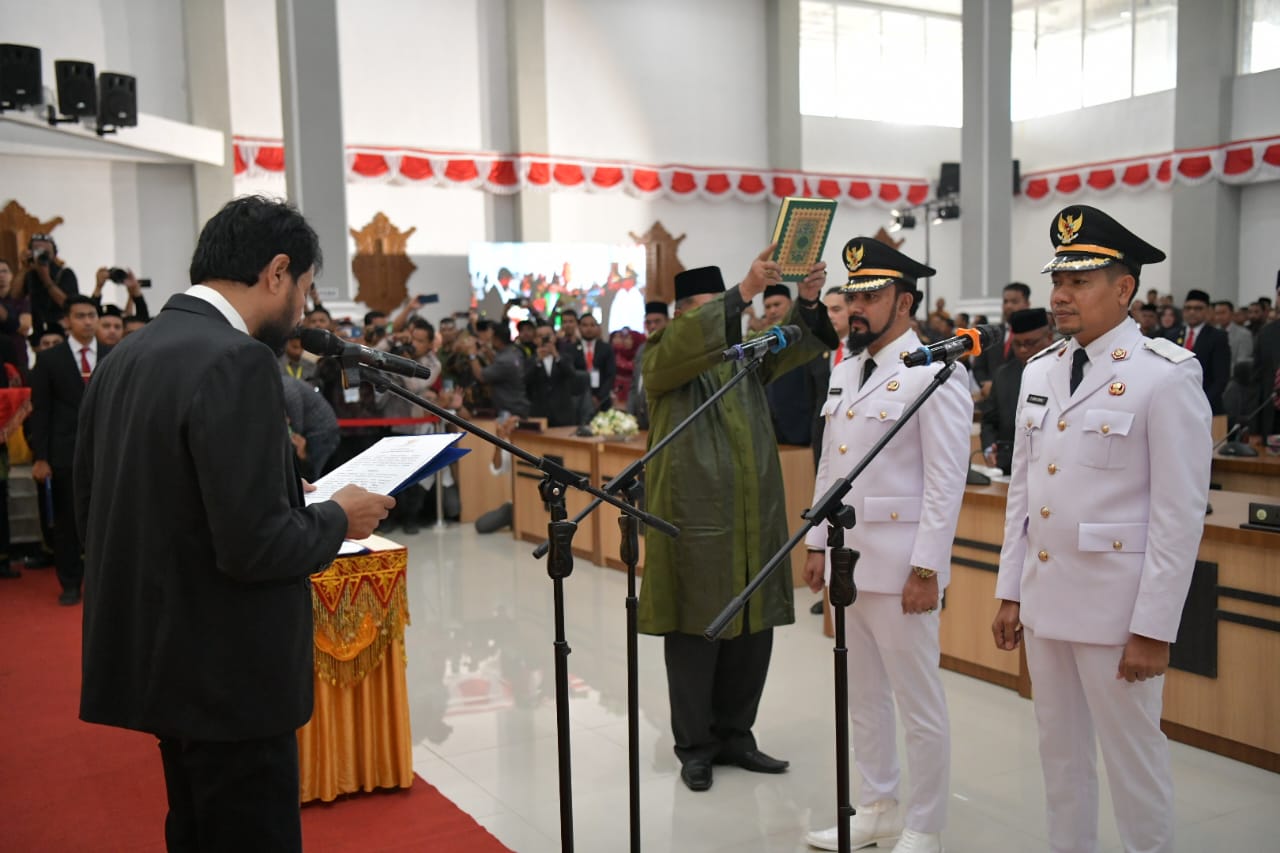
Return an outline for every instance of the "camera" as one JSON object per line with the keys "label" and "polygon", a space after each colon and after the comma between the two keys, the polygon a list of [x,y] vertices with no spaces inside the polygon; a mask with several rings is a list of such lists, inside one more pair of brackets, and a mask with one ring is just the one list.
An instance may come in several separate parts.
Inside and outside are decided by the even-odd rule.
{"label": "camera", "polygon": [[397,356],[414,359],[414,348],[411,343],[396,341],[389,348],[390,353]]}
{"label": "camera", "polygon": [[121,268],[110,268],[108,272],[108,278],[112,281],[118,284],[123,284],[127,276],[127,272]]}
{"label": "camera", "polygon": [[31,251],[30,256],[33,262],[40,264],[48,264],[50,260],[49,251],[43,247]]}

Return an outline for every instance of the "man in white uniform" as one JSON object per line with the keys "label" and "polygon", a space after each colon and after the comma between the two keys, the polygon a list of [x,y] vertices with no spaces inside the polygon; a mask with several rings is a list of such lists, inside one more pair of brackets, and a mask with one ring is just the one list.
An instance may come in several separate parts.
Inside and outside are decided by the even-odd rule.
{"label": "man in white uniform", "polygon": [[997,647],[1012,651],[1024,637],[1039,730],[1051,849],[1057,853],[1090,853],[1097,850],[1098,794],[1095,733],[1107,768],[1113,808],[1126,852],[1173,851],[1174,797],[1166,739],[1160,730],[1163,681],[1194,567],[1206,509],[1211,458],[1210,411],[1195,354],[1165,339],[1146,339],[1127,313],[1143,265],[1162,261],[1166,256],[1096,208],[1080,205],[1064,209],[1053,219],[1049,232],[1057,253],[1043,271],[1053,273],[1051,305],[1059,333],[1069,336],[1029,360],[1022,378],[1004,539],[996,595],[1002,601],[992,627]]}
{"label": "man in white uniform", "polygon": [[[846,545],[862,553],[854,574],[858,597],[846,614],[852,741],[862,786],[851,823],[851,850],[897,840],[896,853],[940,852],[948,798],[950,757],[949,721],[939,673],[939,605],[950,575],[950,555],[965,484],[973,408],[965,369],[960,365],[855,481],[845,503],[855,508],[857,525],[845,535]],[[826,421],[815,489],[815,502],[878,441],[931,382],[941,366],[906,368],[901,355],[923,346],[910,324],[920,297],[915,281],[936,271],[871,238],[858,237],[844,246],[850,353],[832,371],[824,415]],[[826,523],[809,533],[806,577],[812,591],[821,591],[826,570]],[[895,698],[904,724],[911,784],[906,793],[905,829],[898,807],[900,774],[894,719]],[[818,849],[837,850],[837,832],[834,828],[807,834],[806,841]]]}

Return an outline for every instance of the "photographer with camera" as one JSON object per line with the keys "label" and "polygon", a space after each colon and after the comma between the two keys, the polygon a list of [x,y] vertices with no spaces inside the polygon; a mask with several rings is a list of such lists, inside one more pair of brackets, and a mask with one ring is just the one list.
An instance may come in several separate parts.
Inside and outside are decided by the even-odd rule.
{"label": "photographer with camera", "polygon": [[559,349],[553,328],[548,323],[535,329],[536,348],[526,372],[526,386],[532,416],[546,418],[549,426],[571,426],[577,424],[577,407],[575,401],[576,374],[573,355]]}
{"label": "photographer with camera", "polygon": [[95,274],[95,286],[91,298],[104,314],[108,306],[117,308],[121,317],[136,317],[145,322],[150,320],[149,310],[142,292],[142,285],[131,270],[118,267],[99,267]]}
{"label": "photographer with camera", "polygon": [[37,327],[43,327],[62,318],[66,299],[79,293],[78,282],[75,273],[58,260],[56,244],[51,236],[46,234],[33,234],[28,243],[28,250],[24,258],[27,268],[17,297],[28,296],[31,303],[33,323]]}

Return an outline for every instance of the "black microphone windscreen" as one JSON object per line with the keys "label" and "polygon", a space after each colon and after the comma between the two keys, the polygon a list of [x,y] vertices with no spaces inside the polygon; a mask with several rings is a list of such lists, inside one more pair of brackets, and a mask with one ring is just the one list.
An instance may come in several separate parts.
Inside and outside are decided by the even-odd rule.
{"label": "black microphone windscreen", "polygon": [[999,341],[1000,337],[1000,328],[995,325],[984,324],[973,327],[978,333],[981,347],[985,349]]}
{"label": "black microphone windscreen", "polygon": [[313,354],[321,356],[335,356],[342,354],[345,344],[341,339],[326,330],[317,328],[303,328],[300,333],[300,339],[304,350]]}
{"label": "black microphone windscreen", "polygon": [[794,345],[801,340],[803,333],[801,329],[798,325],[786,325],[778,327],[788,346]]}

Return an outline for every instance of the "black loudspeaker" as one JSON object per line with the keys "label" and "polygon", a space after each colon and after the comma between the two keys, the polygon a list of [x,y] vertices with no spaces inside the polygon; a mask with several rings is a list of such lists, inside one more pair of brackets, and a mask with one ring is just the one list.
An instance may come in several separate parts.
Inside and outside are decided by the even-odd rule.
{"label": "black loudspeaker", "polygon": [[54,63],[57,86],[58,109],[61,116],[92,117],[98,114],[97,85],[94,64],[76,60],[58,60]]}
{"label": "black loudspeaker", "polygon": [[960,164],[953,162],[942,162],[937,189],[937,197],[941,199],[958,195],[960,191]]}
{"label": "black loudspeaker", "polygon": [[137,126],[136,79],[132,76],[107,72],[103,72],[98,79],[98,126],[116,128]]}
{"label": "black loudspeaker", "polygon": [[0,109],[12,109],[41,104],[43,99],[41,52],[39,48],[24,45],[10,44],[0,44]]}
{"label": "black loudspeaker", "polygon": [[1012,163],[1013,195],[1017,196],[1021,195],[1021,183],[1020,160],[1015,158]]}

